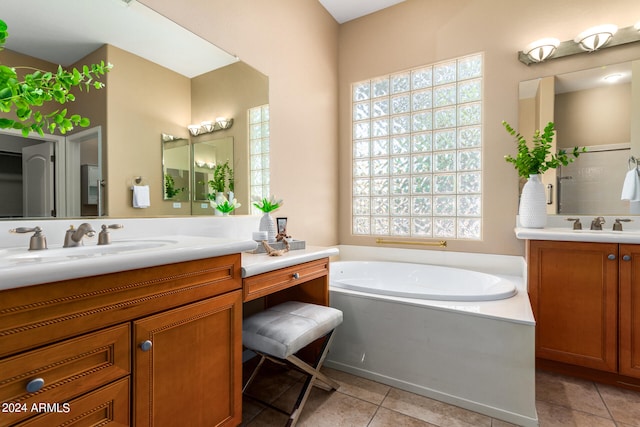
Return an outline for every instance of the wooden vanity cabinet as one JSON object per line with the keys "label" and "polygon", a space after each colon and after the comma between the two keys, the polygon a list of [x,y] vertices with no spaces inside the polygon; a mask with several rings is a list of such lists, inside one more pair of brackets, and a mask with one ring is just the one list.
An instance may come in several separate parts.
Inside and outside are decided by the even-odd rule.
{"label": "wooden vanity cabinet", "polygon": [[[177,425],[204,426],[235,426],[241,423],[241,351],[242,292],[240,254],[218,257],[0,291],[0,403],[6,411],[0,413],[0,425],[48,426],[59,425],[166,426]],[[41,389],[29,391],[25,388],[37,378],[43,378]],[[50,404],[40,413],[33,410],[32,403]]]}
{"label": "wooden vanity cabinet", "polygon": [[640,385],[634,378],[640,378],[640,245],[531,240],[527,244],[529,294],[536,322],[536,355],[539,366],[568,373],[576,374],[611,383],[621,382]]}

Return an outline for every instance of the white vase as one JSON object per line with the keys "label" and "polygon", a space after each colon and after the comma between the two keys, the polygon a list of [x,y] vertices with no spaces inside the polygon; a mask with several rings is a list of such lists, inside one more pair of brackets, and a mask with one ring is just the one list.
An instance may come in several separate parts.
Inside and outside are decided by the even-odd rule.
{"label": "white vase", "polygon": [[276,225],[274,220],[271,216],[269,212],[265,212],[261,218],[259,226],[259,231],[266,231],[268,238],[268,242],[271,243],[275,242],[277,233],[276,229]]}
{"label": "white vase", "polygon": [[524,185],[520,199],[519,212],[519,217],[520,225],[525,228],[544,228],[546,224],[547,220],[546,199],[545,188],[538,174],[532,174]]}
{"label": "white vase", "polygon": [[[221,204],[224,203],[225,197],[224,193],[222,192],[217,192],[216,195],[215,203],[217,204]],[[217,209],[214,209],[214,214],[217,216],[223,216],[223,213]]]}

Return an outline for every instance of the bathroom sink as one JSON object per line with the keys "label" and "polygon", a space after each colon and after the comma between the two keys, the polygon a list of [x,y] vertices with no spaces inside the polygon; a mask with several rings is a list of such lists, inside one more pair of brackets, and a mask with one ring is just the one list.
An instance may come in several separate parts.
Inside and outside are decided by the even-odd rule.
{"label": "bathroom sink", "polygon": [[39,250],[31,251],[21,248],[0,249],[0,266],[7,263],[34,262],[52,262],[67,259],[77,259],[94,257],[115,254],[123,254],[138,251],[149,250],[169,245],[176,244],[177,240],[128,240],[123,241],[115,241],[108,245],[86,245],[68,248],[57,247],[44,250]]}
{"label": "bathroom sink", "polygon": [[587,242],[632,243],[630,244],[640,244],[640,230],[636,229],[626,229],[622,231],[614,231],[610,229],[600,230],[592,230],[588,229],[574,230],[570,228],[560,227],[545,227],[547,228],[536,229],[516,228],[516,237],[521,239],[540,240],[580,241]]}
{"label": "bathroom sink", "polygon": [[76,247],[66,248],[50,245],[49,249],[29,251],[26,247],[0,248],[0,289],[10,288],[111,273],[122,271],[234,254],[255,249],[257,244],[252,240],[195,236],[171,235],[156,237],[113,241],[108,245],[97,245],[95,240],[85,239],[85,245]]}

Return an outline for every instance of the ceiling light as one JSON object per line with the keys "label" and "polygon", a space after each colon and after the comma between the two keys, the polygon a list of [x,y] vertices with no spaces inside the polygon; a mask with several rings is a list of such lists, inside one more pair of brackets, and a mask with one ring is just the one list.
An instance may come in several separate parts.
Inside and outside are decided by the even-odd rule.
{"label": "ceiling light", "polygon": [[623,74],[619,73],[615,73],[613,74],[608,75],[604,77],[603,76],[603,80],[608,83],[614,83],[618,81],[624,77]]}
{"label": "ceiling light", "polygon": [[532,61],[537,62],[542,62],[554,54],[560,42],[557,38],[544,38],[531,43],[525,48],[524,52]]}
{"label": "ceiling light", "polygon": [[593,27],[588,29],[579,34],[574,40],[575,42],[579,44],[582,49],[586,51],[593,51],[597,50],[609,42],[618,29],[616,25],[610,24]]}

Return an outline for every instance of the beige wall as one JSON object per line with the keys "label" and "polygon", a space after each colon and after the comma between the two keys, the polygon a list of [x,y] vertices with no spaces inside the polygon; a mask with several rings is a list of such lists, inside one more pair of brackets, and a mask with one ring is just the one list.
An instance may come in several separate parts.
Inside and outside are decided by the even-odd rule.
{"label": "beige wall", "polygon": [[[191,104],[190,91],[190,79],[113,46],[107,46],[107,59],[115,66],[107,75],[107,163],[105,176],[108,205],[107,215],[115,217],[126,217],[176,215],[188,215],[190,211],[190,204],[183,201],[180,208],[173,208],[173,202],[163,200],[164,192],[162,174],[161,133],[168,133],[180,137],[189,137],[186,125],[190,123]],[[144,177],[144,181],[150,185],[150,207],[145,209],[136,209],[132,207],[132,192],[130,188],[134,179],[139,176]]]}
{"label": "beige wall", "polygon": [[392,8],[342,25],[339,38],[340,148],[340,212],[339,216],[340,244],[373,244],[373,239],[352,237],[350,230],[350,169],[351,165],[349,84],[356,81],[476,52],[485,53],[483,164],[485,170],[483,188],[484,239],[480,242],[449,241],[448,250],[511,254],[524,254],[523,243],[515,238],[513,232],[518,201],[518,177],[513,167],[502,159],[506,153],[515,154],[515,145],[500,124],[503,119],[513,124],[518,120],[518,85],[520,81],[611,63],[619,62],[638,57],[638,46],[618,47],[593,54],[578,55],[528,67],[517,60],[517,52],[529,43],[543,37],[557,37],[562,41],[572,39],[585,28],[602,23],[614,23],[621,27],[632,25],[640,18],[640,3],[635,0],[617,0],[613,2],[602,2],[598,0],[567,0],[560,2],[553,0],[523,1],[485,0],[481,1],[457,0],[446,2],[435,0],[408,0]]}
{"label": "beige wall", "polygon": [[558,146],[564,148],[578,146],[629,143],[631,130],[631,83],[600,87],[555,95],[556,110],[555,121],[558,132]]}
{"label": "beige wall", "polygon": [[271,189],[276,197],[284,199],[284,205],[275,213],[289,218],[288,230],[294,238],[306,240],[309,244],[329,245],[338,243],[337,209],[338,195],[337,137],[338,133],[337,75],[338,25],[317,0],[288,0],[266,1],[244,0],[186,0],[179,2],[160,0],[142,0],[141,2],[229,52],[268,76],[271,120]]}
{"label": "beige wall", "polygon": [[[235,192],[241,200],[242,206],[237,210],[237,214],[247,214],[249,210],[249,148],[247,114],[248,109],[269,103],[269,78],[243,62],[238,62],[194,78],[191,83],[192,99],[192,123],[199,123],[205,120],[215,120],[218,116],[234,118],[233,126],[227,130],[222,130],[212,134],[206,134],[192,138],[193,143],[232,136],[234,140],[233,156],[234,162],[233,166],[235,182]],[[193,203],[193,213],[212,214],[212,209],[201,210],[199,201]]]}
{"label": "beige wall", "polygon": [[[349,92],[351,82],[475,52],[485,52],[484,177],[484,240],[480,242],[450,242],[448,250],[475,251],[492,253],[523,254],[523,245],[513,235],[518,193],[516,172],[502,159],[505,153],[514,153],[515,146],[500,124],[501,120],[517,123],[519,81],[637,58],[637,46],[618,47],[593,54],[585,54],[527,67],[517,61],[517,51],[533,40],[551,35],[567,41],[587,27],[610,21],[622,27],[634,24],[640,15],[640,4],[635,0],[604,2],[593,0],[538,1],[468,0],[410,0],[391,8],[339,26],[316,0],[280,0],[272,2],[207,0],[185,0],[179,3],[162,0],[141,0],[147,5],[240,58],[268,76],[270,83],[272,162],[272,192],[286,201],[277,215],[288,216],[291,234],[314,244],[372,244],[372,239],[355,239],[350,232],[350,166],[351,162]],[[117,137],[139,145],[129,123]],[[110,215],[132,215],[131,210]],[[126,115],[110,109],[110,115]]]}

